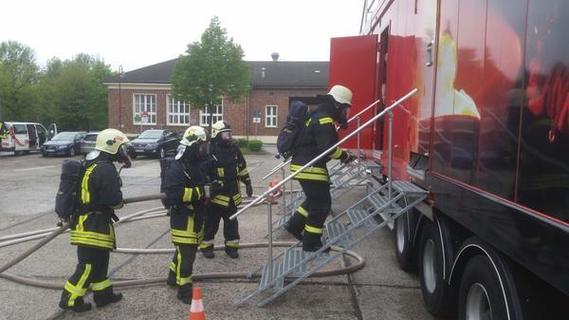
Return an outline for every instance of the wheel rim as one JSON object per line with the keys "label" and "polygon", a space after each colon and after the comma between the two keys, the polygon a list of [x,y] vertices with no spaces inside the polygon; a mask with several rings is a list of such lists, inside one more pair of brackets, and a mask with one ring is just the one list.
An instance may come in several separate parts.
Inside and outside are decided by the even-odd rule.
{"label": "wheel rim", "polygon": [[483,285],[479,283],[474,283],[469,289],[467,296],[465,314],[466,312],[466,320],[493,320],[491,307],[487,291]]}
{"label": "wheel rim", "polygon": [[71,157],[75,156],[75,151],[72,147],[70,150],[70,156],[73,156]]}
{"label": "wheel rim", "polygon": [[396,241],[397,249],[400,254],[403,253],[405,245],[405,228],[404,224],[405,222],[402,217],[397,220],[396,229]]}
{"label": "wheel rim", "polygon": [[164,158],[165,154],[165,152],[163,148],[161,148],[160,151],[160,157],[163,158]]}
{"label": "wheel rim", "polygon": [[435,244],[432,239],[428,239],[425,244],[423,252],[423,278],[425,286],[429,293],[433,293],[436,289],[435,254]]}

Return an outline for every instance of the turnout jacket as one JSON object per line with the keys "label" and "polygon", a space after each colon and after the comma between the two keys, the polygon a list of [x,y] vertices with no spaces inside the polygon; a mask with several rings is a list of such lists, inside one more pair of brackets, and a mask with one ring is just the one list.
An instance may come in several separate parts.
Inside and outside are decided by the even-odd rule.
{"label": "turnout jacket", "polygon": [[[294,173],[317,156],[338,142],[338,137],[335,125],[335,121],[338,112],[331,102],[325,101],[318,106],[316,110],[310,113],[300,134],[296,143],[290,167],[291,173]],[[337,147],[327,155],[294,177],[298,180],[307,180],[325,182],[329,182],[329,176],[326,164],[331,158],[336,159],[340,159],[345,152],[339,147]]]}
{"label": "turnout jacket", "polygon": [[199,244],[203,238],[203,218],[205,207],[204,201],[206,196],[204,188],[206,181],[206,176],[197,160],[185,162],[179,161],[173,161],[166,170],[164,178],[164,191],[167,197],[166,202],[169,206],[170,212],[171,238],[173,243],[178,245]]}
{"label": "turnout jacket", "polygon": [[116,169],[110,158],[105,154],[102,153],[94,162],[87,163],[85,172],[81,180],[79,207],[78,215],[74,219],[71,230],[71,244],[111,250],[116,248],[116,242],[114,228],[112,224],[114,215],[114,210],[123,206],[123,198],[121,190],[120,178]]}
{"label": "turnout jacket", "polygon": [[246,161],[238,146],[233,142],[228,144],[215,141],[211,145],[211,154],[216,160],[212,164],[210,175],[222,182],[222,186],[216,190],[212,190],[212,197],[211,202],[224,207],[230,207],[231,200],[235,206],[242,204],[239,181],[247,184],[252,184],[247,169]]}

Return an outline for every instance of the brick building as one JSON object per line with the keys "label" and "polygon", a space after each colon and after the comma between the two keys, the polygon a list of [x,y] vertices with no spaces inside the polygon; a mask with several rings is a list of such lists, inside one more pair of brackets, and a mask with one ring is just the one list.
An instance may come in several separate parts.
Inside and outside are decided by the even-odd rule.
{"label": "brick building", "polygon": [[[224,98],[221,105],[215,107],[213,118],[214,122],[223,118],[232,125],[234,136],[256,138],[268,142],[275,142],[279,129],[285,122],[290,100],[299,99],[312,104],[316,95],[326,93],[328,81],[329,62],[307,62],[279,61],[275,59],[271,61],[253,61],[247,62],[250,68],[252,90],[240,103],[233,103]],[[180,132],[189,126],[197,124],[206,126],[209,120],[209,112],[203,112],[171,97],[170,76],[176,61],[175,59],[124,73],[122,77],[117,76],[104,81],[108,88],[109,127],[118,128],[128,134],[137,134],[147,129],[156,128],[167,128]]]}

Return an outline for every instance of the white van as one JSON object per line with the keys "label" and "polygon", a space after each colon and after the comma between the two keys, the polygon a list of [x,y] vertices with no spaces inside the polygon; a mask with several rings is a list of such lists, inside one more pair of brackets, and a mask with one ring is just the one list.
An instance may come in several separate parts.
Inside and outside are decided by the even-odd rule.
{"label": "white van", "polygon": [[42,125],[38,123],[28,122],[4,122],[4,123],[8,130],[7,138],[1,139],[0,147],[0,151],[14,152],[15,154],[28,153],[31,151],[40,151],[43,144],[57,133],[57,129],[54,123],[52,124],[49,131]]}

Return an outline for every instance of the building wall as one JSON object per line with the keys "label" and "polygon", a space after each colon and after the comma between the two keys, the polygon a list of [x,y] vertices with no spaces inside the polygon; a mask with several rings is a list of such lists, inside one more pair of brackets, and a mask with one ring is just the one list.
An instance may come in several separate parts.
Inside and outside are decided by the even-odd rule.
{"label": "building wall", "polygon": [[[293,97],[313,97],[319,94],[325,94],[326,90],[295,90],[265,89],[254,89],[249,96],[244,98],[240,102],[234,103],[225,98],[223,102],[223,118],[232,125],[234,136],[243,137],[258,138],[267,142],[272,142],[285,122],[288,111],[289,99]],[[175,126],[167,124],[167,98],[170,93],[170,88],[166,86],[150,88],[138,87],[131,85],[126,85],[119,89],[113,86],[108,89],[108,102],[109,114],[108,121],[109,127],[121,129],[125,133],[133,135],[150,128],[168,128],[180,132],[184,131],[187,126],[200,124],[200,113],[198,109],[190,108],[190,124],[188,125]],[[151,94],[156,96],[156,124],[135,125],[133,120],[134,114],[134,94]],[[277,126],[273,128],[265,126],[266,105],[277,105]],[[258,111],[260,116],[260,123],[253,123],[253,117]]]}

